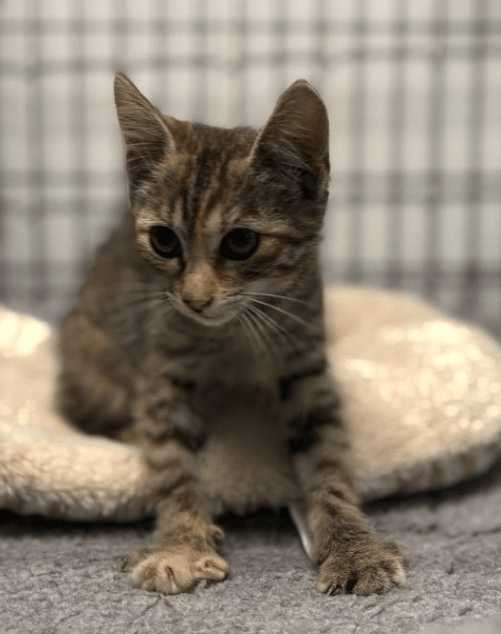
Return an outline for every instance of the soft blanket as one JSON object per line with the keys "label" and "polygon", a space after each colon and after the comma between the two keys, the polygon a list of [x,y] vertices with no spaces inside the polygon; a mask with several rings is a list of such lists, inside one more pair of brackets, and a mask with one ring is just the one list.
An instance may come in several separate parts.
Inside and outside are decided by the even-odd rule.
{"label": "soft blanket", "polygon": [[[487,470],[499,455],[501,446],[501,350],[494,340],[480,329],[454,320],[416,298],[366,288],[352,287],[329,289],[326,294],[326,317],[329,339],[329,355],[335,374],[352,438],[358,487],[364,501],[447,486]],[[136,447],[98,437],[89,437],[72,428],[54,409],[53,400],[57,371],[54,334],[50,325],[0,307],[0,507],[20,513],[81,520],[138,520],[151,512],[145,504],[146,468]],[[295,516],[301,530],[301,516]]]}

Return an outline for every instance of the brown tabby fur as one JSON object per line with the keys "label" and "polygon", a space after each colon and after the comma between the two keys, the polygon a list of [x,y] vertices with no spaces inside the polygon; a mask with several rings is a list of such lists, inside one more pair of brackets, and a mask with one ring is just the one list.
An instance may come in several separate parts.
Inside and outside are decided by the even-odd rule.
{"label": "brown tabby fur", "polygon": [[[218,551],[224,532],[213,523],[214,514],[227,507],[287,503],[296,498],[304,504],[312,543],[311,557],[318,568],[318,590],[329,593],[352,592],[363,594],[385,591],[405,580],[399,548],[375,536],[359,509],[350,471],[349,446],[332,380],[326,363],[318,244],[328,196],[328,117],[322,100],[306,81],[297,81],[281,96],[267,124],[258,132],[248,128],[222,129],[175,120],[160,113],[124,75],[116,75],[115,94],[118,116],[125,142],[132,214],[127,213],[102,247],[75,306],[61,328],[60,406],[65,415],[82,429],[140,443],[151,472],[151,505],[158,521],[152,544],[127,558],[125,565],[138,587],[168,593],[187,591],[200,579],[222,580],[229,569]],[[232,229],[244,227],[260,234],[256,253],[237,261],[223,253],[222,242]],[[174,229],[183,250],[174,257],[159,257],[151,246],[150,231],[159,224]],[[248,472],[247,500],[239,501],[239,478],[246,468],[246,455],[253,466]],[[275,497],[271,490],[275,472],[286,483]],[[260,493],[252,496],[253,478]],[[224,459],[231,465],[224,476]],[[213,440],[220,433],[224,443]]]}

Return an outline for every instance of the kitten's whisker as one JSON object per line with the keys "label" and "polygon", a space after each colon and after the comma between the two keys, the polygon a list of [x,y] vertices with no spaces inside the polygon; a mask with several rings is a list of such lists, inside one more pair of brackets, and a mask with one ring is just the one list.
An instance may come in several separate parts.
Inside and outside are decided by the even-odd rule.
{"label": "kitten's whisker", "polygon": [[311,307],[315,306],[310,302],[306,302],[306,301],[284,295],[269,293],[262,292],[258,292],[244,291],[242,295],[254,296],[258,296],[274,298],[299,303],[306,306]]}
{"label": "kitten's whisker", "polygon": [[306,328],[313,332],[317,332],[319,330],[301,318],[294,314],[270,303],[253,298],[249,298],[250,301],[273,309],[289,317],[299,323]]}
{"label": "kitten's whisker", "polygon": [[252,350],[255,354],[257,348],[262,349],[263,345],[260,339],[253,323],[250,319],[248,315],[243,312],[238,315],[240,323],[243,325],[243,329],[247,337]]}
{"label": "kitten's whisker", "polygon": [[107,315],[110,320],[115,326],[119,327],[131,319],[131,311],[137,311],[137,315],[141,315],[148,311],[153,311],[162,307],[170,308],[172,302],[168,296],[164,293],[147,294],[143,297],[115,297],[103,307],[103,315]]}
{"label": "kitten's whisker", "polygon": [[166,296],[162,302],[161,307],[162,310],[164,315],[168,313],[170,310],[171,314],[175,310],[172,299],[170,297]]}
{"label": "kitten's whisker", "polygon": [[294,345],[297,343],[298,339],[292,332],[281,324],[276,321],[273,317],[267,314],[261,309],[254,306],[254,309],[260,317],[266,324],[270,330],[278,335],[288,345]]}
{"label": "kitten's whisker", "polygon": [[263,345],[254,325],[247,315],[242,315],[242,319],[247,329],[246,332],[248,336],[252,351],[256,354],[257,350],[262,350]]}
{"label": "kitten's whisker", "polygon": [[293,339],[290,333],[268,315],[258,308],[258,307],[250,305],[248,308],[249,312],[252,312],[258,320],[263,323],[263,327],[266,327],[273,332],[277,334],[284,339],[289,343],[294,340]]}
{"label": "kitten's whisker", "polygon": [[169,291],[162,289],[155,285],[147,286],[138,286],[136,287],[128,286],[120,290],[120,295],[125,296],[139,296],[143,295],[150,296],[166,296],[170,295]]}
{"label": "kitten's whisker", "polygon": [[134,295],[143,293],[144,294],[148,293],[153,294],[161,294],[165,292],[160,290],[159,289],[154,287],[148,288],[143,287],[143,288],[137,287],[139,288],[133,288],[127,287],[121,291],[121,294],[127,294]]}
{"label": "kitten's whisker", "polygon": [[[130,319],[133,323],[138,316],[142,313],[137,312],[132,314],[126,310],[125,306],[131,306],[130,302],[126,304],[112,304],[103,309],[103,315],[106,315],[115,328],[120,328],[125,325]],[[154,310],[166,308],[170,307],[170,303],[161,298],[151,298],[133,303],[134,309],[143,312],[147,310]]]}
{"label": "kitten's whisker", "polygon": [[118,308],[121,308],[129,306],[140,306],[141,304],[146,307],[147,307],[151,301],[168,302],[169,300],[164,293],[150,293],[137,297],[127,297],[123,296],[114,298],[105,306],[104,310],[108,312],[114,311]]}
{"label": "kitten's whisker", "polygon": [[[253,311],[250,306],[246,306],[246,312],[247,318],[253,322],[255,329],[259,330],[264,343],[264,348],[265,352],[270,353],[268,352],[278,353],[279,349],[276,343],[270,335],[266,329],[266,324],[264,324],[260,318],[258,311]],[[266,347],[265,343],[267,343],[269,347]]]}

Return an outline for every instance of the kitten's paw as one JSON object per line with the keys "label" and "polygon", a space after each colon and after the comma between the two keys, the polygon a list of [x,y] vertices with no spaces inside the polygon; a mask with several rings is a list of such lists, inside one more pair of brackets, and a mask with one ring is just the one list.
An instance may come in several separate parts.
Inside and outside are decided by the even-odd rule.
{"label": "kitten's paw", "polygon": [[402,585],[405,580],[403,557],[397,545],[391,542],[383,542],[375,538],[369,538],[352,543],[347,546],[335,545],[331,553],[319,568],[317,582],[317,590],[330,595],[345,593],[353,593],[359,595],[366,595],[386,592],[393,587]]}
{"label": "kitten's paw", "polygon": [[130,572],[135,586],[145,590],[161,592],[165,594],[176,594],[189,591],[201,579],[220,581],[227,577],[228,565],[217,553],[212,551],[201,553],[194,550],[188,546],[183,546],[168,550],[152,550],[146,549],[124,559],[122,569]]}

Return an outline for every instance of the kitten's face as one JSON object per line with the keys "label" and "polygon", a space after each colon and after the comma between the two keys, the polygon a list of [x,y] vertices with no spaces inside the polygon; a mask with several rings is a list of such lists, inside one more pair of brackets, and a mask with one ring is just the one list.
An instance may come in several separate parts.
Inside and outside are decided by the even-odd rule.
{"label": "kitten's face", "polygon": [[[200,162],[201,149],[196,156],[179,158],[175,156],[163,167],[162,176],[156,183],[150,185],[143,201],[135,206],[137,243],[139,251],[159,274],[174,306],[186,316],[207,325],[220,325],[233,318],[250,304],[260,300],[254,293],[287,294],[294,283],[301,260],[305,266],[311,258],[313,236],[308,238],[292,223],[269,211],[274,207],[272,197],[280,198],[280,193],[270,191],[265,204],[260,195],[257,201],[249,200],[248,189],[260,187],[252,174],[245,158],[227,158],[221,153],[218,161]],[[280,206],[280,200],[275,200],[275,206]]]}
{"label": "kitten's face", "polygon": [[[172,305],[186,317],[207,326],[219,326],[248,312],[260,310],[260,302],[268,302],[271,295],[289,295],[317,264],[317,244],[327,198],[328,162],[326,130],[319,132],[320,123],[327,127],[325,108],[317,94],[304,82],[297,82],[283,95],[269,121],[259,133],[247,128],[228,130],[182,122],[162,115],[122,76],[118,76],[115,87],[118,112],[127,148],[127,163],[138,250],[161,277],[161,283]],[[288,128],[284,131],[284,117]]]}

